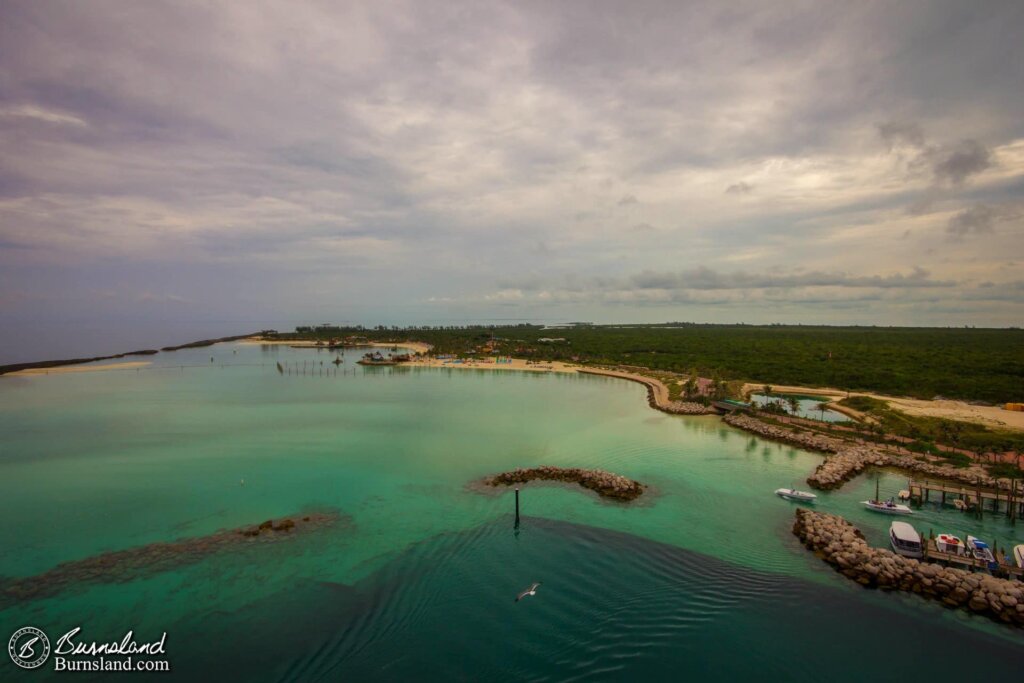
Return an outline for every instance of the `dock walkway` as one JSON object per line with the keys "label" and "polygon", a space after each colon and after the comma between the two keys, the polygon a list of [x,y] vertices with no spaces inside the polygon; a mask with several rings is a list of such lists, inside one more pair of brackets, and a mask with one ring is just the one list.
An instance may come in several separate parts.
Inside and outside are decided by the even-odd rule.
{"label": "dock walkway", "polygon": [[[934,540],[930,539],[926,541],[925,555],[928,560],[935,561],[951,566],[969,571],[989,571],[987,563],[971,556],[961,555],[939,551]],[[993,571],[997,574],[1001,573],[1020,580],[1024,580],[1024,568],[1018,567],[1013,564],[1011,559],[1006,557],[1002,552],[995,556],[1000,567]]]}
{"label": "dock walkway", "polygon": [[908,485],[911,500],[918,503],[929,502],[932,494],[939,494],[942,505],[946,503],[948,493],[955,499],[961,499],[969,506],[974,508],[979,512],[983,512],[988,502],[990,511],[998,513],[1003,504],[1006,516],[1014,520],[1024,516],[1024,487],[1022,482],[1015,482],[1015,490],[1006,490],[987,487],[971,487],[967,485],[925,481],[911,480]]}

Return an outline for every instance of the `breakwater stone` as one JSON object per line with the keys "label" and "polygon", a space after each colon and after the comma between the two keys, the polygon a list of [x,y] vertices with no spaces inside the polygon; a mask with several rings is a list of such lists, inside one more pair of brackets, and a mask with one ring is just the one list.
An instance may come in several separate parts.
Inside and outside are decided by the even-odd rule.
{"label": "breakwater stone", "polygon": [[1009,489],[1010,480],[1000,480],[989,476],[977,467],[963,469],[947,465],[918,459],[912,456],[892,453],[870,444],[859,444],[808,431],[799,431],[767,423],[747,415],[735,413],[724,417],[726,423],[765,438],[783,442],[805,449],[825,453],[829,455],[806,480],[809,485],[817,490],[828,490],[837,489],[870,466],[897,468],[934,478],[960,482],[972,486]]}
{"label": "breakwater stone", "polygon": [[646,486],[624,476],[596,469],[564,468],[546,465],[534,468],[519,468],[487,478],[485,484],[492,486],[521,484],[536,480],[545,480],[577,483],[583,487],[594,491],[603,497],[626,501],[634,500],[644,492]]}
{"label": "breakwater stone", "polygon": [[1002,623],[1024,628],[1024,583],[904,557],[887,549],[870,547],[859,530],[840,516],[798,508],[792,531],[808,549],[845,576],[866,587],[915,593],[927,599],[935,600],[950,608],[960,609],[983,615]]}

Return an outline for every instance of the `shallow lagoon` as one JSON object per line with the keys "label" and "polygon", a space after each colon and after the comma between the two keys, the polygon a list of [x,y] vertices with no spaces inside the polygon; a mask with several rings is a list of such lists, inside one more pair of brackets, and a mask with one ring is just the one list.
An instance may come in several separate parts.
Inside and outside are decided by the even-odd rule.
{"label": "shallow lagoon", "polygon": [[[337,509],[352,522],[284,543],[216,555],[131,583],[88,586],[0,611],[4,633],[29,622],[59,634],[79,624],[99,638],[167,631],[169,658],[182,677],[245,670],[251,680],[385,677],[563,679],[665,674],[684,665],[712,680],[767,673],[784,678],[812,678],[817,661],[803,651],[824,632],[847,632],[844,620],[875,625],[860,647],[878,647],[893,637],[910,638],[921,653],[968,643],[987,652],[992,675],[1008,674],[1024,657],[1022,634],[906,596],[879,595],[851,585],[801,548],[790,532],[793,505],[771,495],[776,487],[802,483],[821,457],[754,438],[710,418],[670,417],[647,408],[643,387],[616,379],[481,370],[355,367],[351,350],[336,373],[328,352],[237,344],[153,356],[154,365],[138,370],[0,379],[0,425],[6,441],[0,460],[0,576],[24,576],[100,552],[232,528],[313,508]],[[652,495],[631,506],[608,503],[579,488],[531,484],[522,492],[523,523],[518,536],[511,530],[512,491],[481,491],[469,484],[495,471],[538,464],[601,467],[651,484]],[[873,493],[876,476],[886,497],[906,486],[905,476],[886,472],[863,477],[819,498],[818,508],[843,514],[881,546],[889,520],[858,506]],[[983,520],[929,506],[912,519],[919,530],[970,532],[1001,545],[1024,542],[1024,530],[990,514]],[[513,606],[515,592],[536,579],[545,582],[537,597]],[[899,678],[880,653],[871,675]],[[282,376],[277,362],[296,372]]]}

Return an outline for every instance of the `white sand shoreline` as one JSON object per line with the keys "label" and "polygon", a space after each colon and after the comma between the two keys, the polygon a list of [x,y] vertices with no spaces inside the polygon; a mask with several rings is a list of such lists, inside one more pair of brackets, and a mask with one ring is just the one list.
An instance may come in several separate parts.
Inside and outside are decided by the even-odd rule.
{"label": "white sand shoreline", "polygon": [[45,368],[31,368],[9,373],[5,376],[39,376],[53,374],[61,374],[94,372],[135,369],[150,366],[151,361],[134,361],[132,362],[103,364],[99,365],[68,365]]}

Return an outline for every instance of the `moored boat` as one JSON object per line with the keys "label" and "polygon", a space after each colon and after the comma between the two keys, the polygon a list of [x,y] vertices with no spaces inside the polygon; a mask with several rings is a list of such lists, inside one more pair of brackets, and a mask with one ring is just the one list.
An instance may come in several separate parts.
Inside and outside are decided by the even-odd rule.
{"label": "moored boat", "polygon": [[974,558],[986,562],[989,569],[996,569],[998,565],[992,552],[988,545],[983,541],[973,536],[967,536],[967,546]]}
{"label": "moored boat", "polygon": [[786,499],[801,502],[814,502],[817,498],[816,494],[791,488],[780,488],[775,491],[776,495]]}
{"label": "moored boat", "polygon": [[962,556],[967,554],[965,546],[961,540],[955,535],[942,533],[938,535],[935,540],[937,550],[941,552]]}
{"label": "moored boat", "polygon": [[1013,556],[1016,563],[1019,568],[1024,568],[1024,544],[1014,546],[1013,551]]}
{"label": "moored boat", "polygon": [[903,556],[913,558],[922,558],[924,555],[921,537],[911,524],[899,521],[893,521],[890,527],[889,533],[891,546],[896,553]]}

